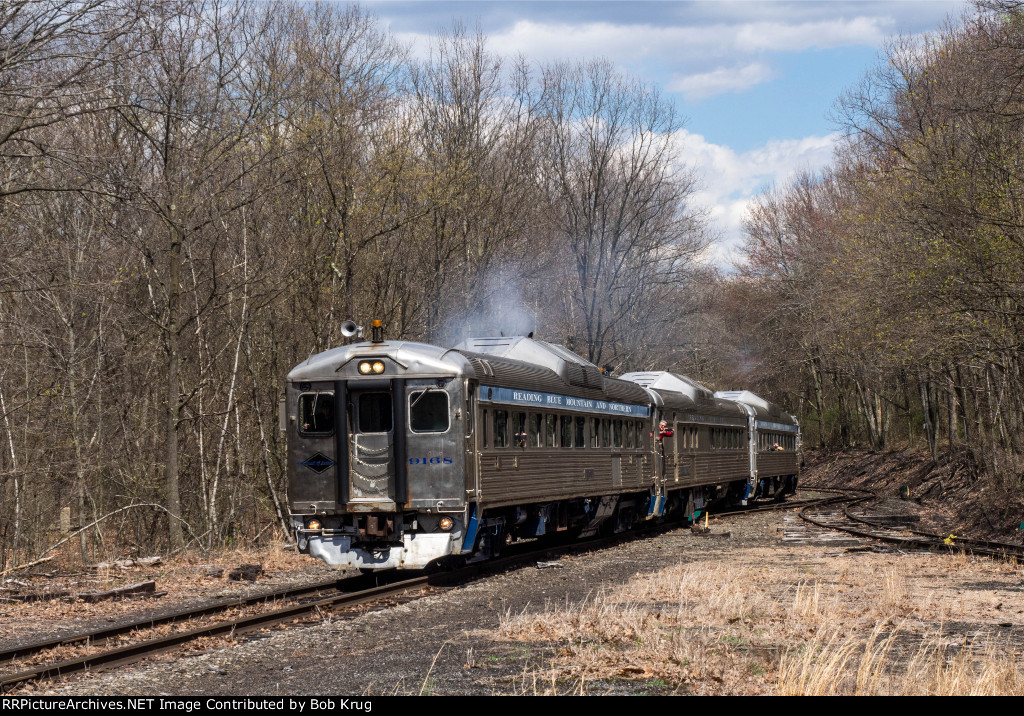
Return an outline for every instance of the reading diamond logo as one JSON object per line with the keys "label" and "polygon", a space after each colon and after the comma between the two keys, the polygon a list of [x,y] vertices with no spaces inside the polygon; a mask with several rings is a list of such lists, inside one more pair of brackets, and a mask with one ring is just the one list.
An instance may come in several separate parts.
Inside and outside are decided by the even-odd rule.
{"label": "reading diamond logo", "polygon": [[329,458],[319,453],[316,453],[300,464],[312,470],[317,473],[321,473],[335,465],[335,462]]}

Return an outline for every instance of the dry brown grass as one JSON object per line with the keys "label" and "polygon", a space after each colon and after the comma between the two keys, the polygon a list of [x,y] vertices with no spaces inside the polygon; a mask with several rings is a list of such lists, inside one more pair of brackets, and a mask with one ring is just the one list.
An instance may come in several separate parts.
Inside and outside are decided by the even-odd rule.
{"label": "dry brown grass", "polygon": [[632,681],[636,690],[654,690],[659,693],[805,694],[1020,694],[1023,681],[1012,646],[1000,639],[979,637],[969,643],[950,646],[957,637],[943,636],[943,622],[998,624],[1010,610],[1004,603],[1013,598],[1012,612],[1024,612],[1024,602],[1017,591],[985,590],[971,583],[983,572],[985,581],[1017,583],[1019,570],[992,562],[935,555],[861,555],[845,558],[823,557],[807,547],[798,559],[780,560],[769,549],[745,551],[746,564],[728,561],[678,565],[632,579],[628,583],[575,603],[551,604],[501,616],[499,638],[555,645],[557,656],[549,665],[525,670],[514,686],[517,693],[601,693]]}
{"label": "dry brown grass", "polygon": [[535,684],[543,685],[544,693],[580,693],[589,682],[599,691],[617,679],[645,680],[657,690],[672,692],[705,692],[705,684],[724,685],[733,693],[757,693],[770,661],[752,644],[749,626],[755,618],[770,618],[771,604],[763,591],[735,588],[757,578],[748,570],[724,566],[682,566],[641,577],[622,588],[596,595],[580,604],[548,605],[544,610],[504,614],[499,630],[503,638],[561,644],[559,659],[548,669],[538,673],[526,672],[518,682],[524,693],[532,693]]}
{"label": "dry brown grass", "polygon": [[[904,633],[898,628],[885,633],[880,626],[866,638],[858,635],[844,635],[837,631],[822,632],[802,648],[791,650],[782,657],[778,670],[777,693],[786,695],[1024,695],[1024,676],[1010,649],[993,641],[952,644],[938,634],[925,638],[907,657],[900,646]],[[918,641],[912,634],[907,641]]]}

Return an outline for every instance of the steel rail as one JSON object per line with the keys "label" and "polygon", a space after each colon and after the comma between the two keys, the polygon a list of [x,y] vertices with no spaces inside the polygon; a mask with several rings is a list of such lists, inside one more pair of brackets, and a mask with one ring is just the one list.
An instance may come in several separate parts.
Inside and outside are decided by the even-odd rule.
{"label": "steel rail", "polygon": [[330,589],[340,589],[346,580],[337,579],[328,581],[286,588],[256,596],[224,600],[198,607],[154,616],[136,621],[74,634],[65,635],[46,640],[16,646],[0,652],[0,664],[23,658],[44,651],[81,642],[96,644],[130,633],[218,613],[235,608],[242,608],[274,601],[294,598]]}
{"label": "steel rail", "polygon": [[226,621],[128,645],[95,654],[45,665],[0,678],[0,692],[5,692],[19,684],[40,679],[51,678],[100,667],[110,667],[132,663],[148,656],[165,651],[195,639],[230,634],[242,634],[297,619],[310,613],[345,606],[353,606],[426,586],[429,578],[422,576],[395,583],[359,591],[331,596],[302,604],[278,609],[262,614]]}
{"label": "steel rail", "polygon": [[[956,538],[948,542],[944,535],[907,528],[896,529],[890,526],[873,521],[867,516],[854,515],[849,512],[851,507],[879,498],[874,492],[861,488],[808,488],[822,491],[837,492],[856,492],[863,493],[859,497],[845,498],[839,497],[835,502],[846,502],[842,509],[843,516],[851,522],[868,526],[881,533],[814,519],[805,513],[814,506],[810,505],[800,511],[801,518],[816,526],[857,536],[912,548],[920,548],[950,552],[963,552],[1005,559],[1024,559],[1024,547],[1014,544],[962,538]],[[918,537],[910,537],[903,533],[909,533]]]}

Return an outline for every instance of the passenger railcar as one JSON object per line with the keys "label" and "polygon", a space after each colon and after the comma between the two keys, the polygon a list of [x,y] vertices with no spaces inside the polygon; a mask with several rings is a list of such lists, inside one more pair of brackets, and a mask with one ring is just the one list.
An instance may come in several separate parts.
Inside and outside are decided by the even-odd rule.
{"label": "passenger railcar", "polygon": [[[795,488],[800,429],[795,419],[749,392],[715,394],[686,377],[666,372],[629,373],[616,380],[565,347],[526,337],[478,338],[451,349],[409,342],[383,341],[372,341],[336,348],[310,358],[289,373],[283,415],[288,447],[288,494],[292,523],[300,550],[333,565],[367,569],[418,569],[445,558],[481,559],[497,554],[508,541],[560,533],[585,536],[603,530],[620,532],[645,519],[691,515],[713,500],[727,498],[739,502]],[[671,435],[658,431],[662,419],[669,424]]]}

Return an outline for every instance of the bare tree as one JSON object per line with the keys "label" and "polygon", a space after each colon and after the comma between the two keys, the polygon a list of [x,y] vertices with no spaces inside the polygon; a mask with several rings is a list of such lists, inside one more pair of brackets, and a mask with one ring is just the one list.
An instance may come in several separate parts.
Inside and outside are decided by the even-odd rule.
{"label": "bare tree", "polygon": [[38,170],[44,159],[71,159],[78,149],[61,144],[58,133],[38,133],[39,129],[109,108],[112,101],[111,86],[116,76],[117,58],[124,47],[118,41],[134,27],[144,7],[135,0],[14,0],[0,4],[0,197],[31,191],[51,190],[78,186],[71,176],[66,176],[65,186],[54,186],[52,172]]}
{"label": "bare tree", "polygon": [[674,133],[678,126],[673,108],[652,88],[618,74],[608,61],[573,65],[559,64],[544,70],[545,114],[548,123],[544,138],[544,168],[555,239],[571,259],[566,274],[571,301],[566,319],[570,331],[578,334],[584,354],[594,363],[621,353],[629,340],[639,338],[638,327],[657,332],[657,317],[673,311],[660,303],[666,288],[684,281],[692,260],[706,245],[702,216],[689,204],[696,180],[678,161]]}
{"label": "bare tree", "polygon": [[[114,180],[111,193],[137,210],[134,217],[127,213],[119,231],[138,253],[144,272],[146,301],[135,307],[150,323],[163,347],[163,393],[164,485],[170,541],[175,550],[183,546],[178,430],[185,418],[183,411],[209,377],[200,376],[186,389],[181,372],[185,340],[201,316],[231,300],[232,279],[243,281],[220,264],[238,211],[260,197],[265,187],[245,180],[274,154],[258,139],[268,109],[246,82],[247,51],[258,39],[271,14],[246,3],[185,2],[162,3],[146,15],[138,31],[128,37],[130,54],[137,57],[125,70],[119,89],[123,97],[111,138],[118,148],[117,163],[106,170]],[[186,290],[195,298],[189,306]]]}

